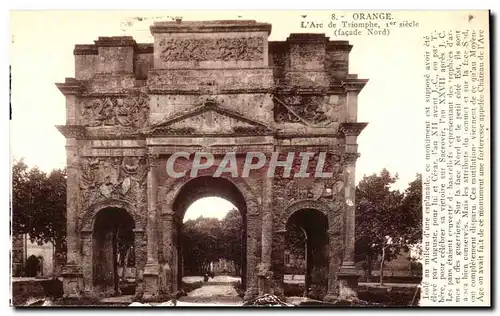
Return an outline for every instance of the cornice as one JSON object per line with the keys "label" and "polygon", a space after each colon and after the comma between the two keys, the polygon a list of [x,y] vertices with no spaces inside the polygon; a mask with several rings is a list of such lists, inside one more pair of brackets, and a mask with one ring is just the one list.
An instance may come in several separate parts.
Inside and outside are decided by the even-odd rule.
{"label": "cornice", "polygon": [[341,83],[342,87],[344,88],[346,92],[357,92],[359,93],[364,87],[369,80],[367,79],[347,79],[349,78],[342,80]]}
{"label": "cornice", "polygon": [[56,127],[60,133],[64,135],[66,137],[65,138],[86,139],[87,137],[86,130],[84,126],[80,125],[56,125]]}
{"label": "cornice", "polygon": [[60,91],[66,96],[71,95],[78,95],[82,93],[84,91],[85,87],[83,83],[73,78],[66,78],[64,83],[57,83],[55,84]]}
{"label": "cornice", "polygon": [[368,124],[369,123],[357,122],[351,122],[349,123],[341,123],[339,129],[339,133],[343,134],[345,136],[359,136],[361,132]]}

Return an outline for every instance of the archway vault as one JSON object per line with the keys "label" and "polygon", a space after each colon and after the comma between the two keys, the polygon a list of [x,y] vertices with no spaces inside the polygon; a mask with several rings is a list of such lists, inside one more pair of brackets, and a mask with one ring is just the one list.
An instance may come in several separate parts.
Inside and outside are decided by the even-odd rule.
{"label": "archway vault", "polygon": [[[239,210],[246,209],[246,215],[253,216],[259,216],[260,198],[256,193],[244,179],[240,177],[232,177],[226,174],[221,174],[221,176],[216,178],[222,179],[233,185],[234,189],[228,190],[233,192],[232,196],[224,190],[217,190],[217,188],[209,188],[204,192],[199,192],[198,198],[206,196],[218,196],[226,199],[235,205]],[[198,171],[198,176],[194,178],[187,176],[176,179],[172,182],[159,185],[158,190],[159,203],[161,206],[161,214],[169,214],[173,212],[174,208],[174,204],[182,190],[190,182],[198,178],[205,178],[212,177],[216,171],[216,167],[211,167],[211,168]],[[240,208],[241,204],[234,200],[238,194],[240,194],[245,203],[245,208]],[[187,170],[186,174],[190,174],[190,170]]]}
{"label": "archway vault", "polygon": [[307,210],[307,209],[319,211],[322,213],[330,220],[332,216],[333,210],[330,206],[325,203],[321,201],[310,199],[304,199],[306,200],[301,200],[294,202],[286,207],[281,213],[280,218],[278,222],[277,231],[283,231],[286,229],[286,225],[291,216],[295,213],[301,210]]}
{"label": "archway vault", "polygon": [[131,217],[134,221],[135,225],[134,231],[143,231],[144,227],[144,222],[137,212],[135,206],[129,202],[124,200],[116,199],[107,199],[94,204],[88,208],[86,212],[85,211],[81,217],[80,222],[81,232],[92,232],[94,227],[97,214],[102,210],[112,208],[117,209],[121,209],[127,212]]}
{"label": "archway vault", "polygon": [[253,296],[258,288],[256,270],[260,256],[258,245],[261,232],[258,217],[260,210],[253,193],[243,179],[234,179],[227,177],[212,177],[214,170],[208,169],[199,176],[194,178],[184,178],[178,179],[170,186],[170,190],[160,189],[159,193],[165,192],[162,205],[162,219],[164,219],[160,225],[160,231],[162,235],[163,247],[163,260],[171,270],[164,272],[171,275],[165,277],[171,280],[172,288],[167,287],[166,291],[175,291],[181,282],[182,272],[181,230],[183,218],[189,206],[195,201],[203,197],[214,196],[223,198],[232,203],[239,211],[242,217],[243,226],[242,239],[242,283],[249,296]]}

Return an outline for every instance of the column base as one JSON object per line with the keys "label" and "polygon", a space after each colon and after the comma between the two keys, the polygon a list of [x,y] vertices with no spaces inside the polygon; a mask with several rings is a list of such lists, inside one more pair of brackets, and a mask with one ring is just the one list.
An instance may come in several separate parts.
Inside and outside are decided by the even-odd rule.
{"label": "column base", "polygon": [[67,264],[64,268],[62,273],[63,281],[63,289],[65,298],[79,298],[84,296],[83,275],[81,268],[76,264]]}
{"label": "column base", "polygon": [[266,294],[273,294],[271,285],[272,281],[273,272],[271,270],[271,264],[261,263],[258,266],[258,292],[259,296]]}
{"label": "column base", "polygon": [[324,302],[334,303],[338,301],[339,299],[339,297],[337,293],[327,293],[323,299]]}
{"label": "column base", "polygon": [[357,269],[354,262],[344,262],[341,267],[337,277],[339,284],[339,298],[349,300],[353,298],[357,298],[356,290],[358,285],[358,280],[359,276],[357,272]]}
{"label": "column base", "polygon": [[150,301],[158,299],[159,295],[159,271],[160,269],[158,263],[147,263],[145,267],[143,276],[144,284],[144,289],[142,299],[146,301]]}

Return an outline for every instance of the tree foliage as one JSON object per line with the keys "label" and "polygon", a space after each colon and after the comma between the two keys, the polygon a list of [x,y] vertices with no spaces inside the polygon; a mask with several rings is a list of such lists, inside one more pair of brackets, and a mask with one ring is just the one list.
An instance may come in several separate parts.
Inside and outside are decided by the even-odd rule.
{"label": "tree foliage", "polygon": [[421,189],[422,183],[420,174],[410,183],[408,188],[402,192],[390,188],[398,179],[398,175],[392,175],[385,169],[378,174],[366,176],[360,181],[356,190],[356,260],[366,260],[369,269],[368,273],[371,274],[371,260],[376,258],[383,253],[385,262],[395,258],[401,250],[408,251],[410,246],[421,241],[422,231],[421,223],[422,219]]}
{"label": "tree foliage", "polygon": [[220,242],[221,252],[221,257],[228,260],[233,261],[238,267],[242,267],[242,239],[244,231],[244,228],[241,214],[237,209],[233,209],[228,212],[224,218],[221,223],[221,238]]}
{"label": "tree foliage", "polygon": [[27,234],[32,242],[40,244],[50,242],[57,246],[62,248],[66,237],[66,170],[56,169],[47,174],[36,167],[30,168],[25,164],[23,160],[14,161],[12,177],[12,230],[14,235],[23,234]]}
{"label": "tree foliage", "polygon": [[235,262],[236,266],[241,267],[242,261],[242,242],[243,224],[239,210],[233,209],[221,220],[213,218],[206,218],[200,217],[196,219],[186,221],[183,225],[182,233],[183,251],[184,267],[191,273],[204,273],[208,272],[209,263],[224,259]]}

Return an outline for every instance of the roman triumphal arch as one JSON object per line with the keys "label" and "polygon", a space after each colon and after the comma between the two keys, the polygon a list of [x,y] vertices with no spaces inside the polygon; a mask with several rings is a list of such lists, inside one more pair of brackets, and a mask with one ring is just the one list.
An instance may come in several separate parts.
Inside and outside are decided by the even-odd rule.
{"label": "roman triumphal arch", "polygon": [[[352,47],[347,41],[331,41],[323,34],[291,34],[285,41],[268,41],[271,24],[240,20],[235,21],[177,22],[156,22],[150,28],[155,42],[148,44],[136,43],[132,37],[100,37],[92,44],[74,46],[75,76],[56,85],[66,97],[66,124],[57,127],[67,140],[67,260],[64,272],[64,291],[67,296],[92,296],[119,295],[117,262],[123,249],[133,249],[133,260],[127,255],[127,271],[133,275],[136,296],[148,299],[167,297],[176,291],[181,277],[178,226],[189,203],[202,196],[215,195],[231,201],[241,212],[244,224],[243,236],[245,263],[243,279],[247,300],[263,293],[283,295],[284,273],[284,236],[290,222],[301,226],[307,239],[307,282],[311,296],[328,299],[356,295],[357,276],[354,264],[355,164],[358,156],[357,137],[367,124],[357,122],[357,97],[367,81],[348,72],[349,53]],[[259,167],[238,173],[257,157],[266,159]],[[218,171],[220,165],[231,166],[232,170]],[[192,160],[197,153],[202,153],[203,158]],[[275,170],[271,167],[273,158],[278,164]],[[127,242],[116,243],[120,235]]]}

